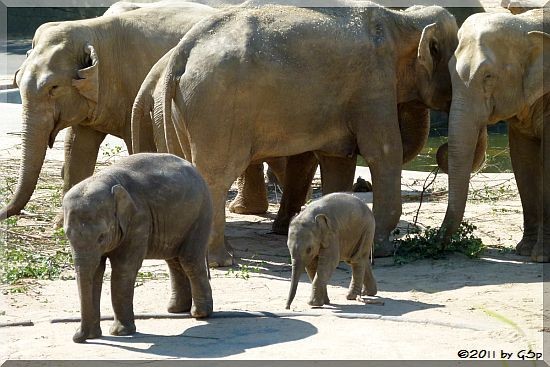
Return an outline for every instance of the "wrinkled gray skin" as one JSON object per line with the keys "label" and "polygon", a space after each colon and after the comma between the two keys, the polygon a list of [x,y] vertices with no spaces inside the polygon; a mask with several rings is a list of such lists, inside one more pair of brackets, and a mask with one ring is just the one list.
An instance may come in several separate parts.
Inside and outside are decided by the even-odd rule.
{"label": "wrinkled gray skin", "polygon": [[290,225],[287,244],[292,258],[292,269],[291,286],[286,306],[288,310],[294,298],[301,274],[305,268],[312,283],[312,292],[309,305],[314,306],[322,306],[330,303],[327,292],[327,283],[340,261],[345,261],[352,266],[352,278],[347,296],[348,300],[353,300],[364,293],[373,297],[377,292],[377,287],[369,259],[372,250],[375,226],[375,219],[368,206],[358,198],[346,193],[334,193],[325,196],[309,205],[293,219]]}
{"label": "wrinkled gray skin", "polygon": [[[144,80],[134,102],[131,121],[132,137],[132,143],[134,151],[141,151],[143,146],[147,144],[147,135],[143,141],[142,131],[147,131],[151,127],[144,127],[144,124],[151,124],[156,148],[158,152],[168,152],[167,144],[171,146],[170,152],[183,158],[191,159],[190,145],[184,133],[179,135],[172,125],[168,125],[165,132],[164,119],[162,108],[164,86],[165,70],[174,49],[165,54],[151,69]],[[268,204],[263,172],[263,164],[261,163],[251,164],[247,169],[237,180],[238,193],[236,198],[230,203],[229,208],[231,212],[242,214],[264,214],[267,210]],[[279,182],[284,183],[284,179],[286,164],[286,158],[272,158],[266,160]]]}
{"label": "wrinkled gray skin", "polygon": [[[272,172],[278,177],[282,187],[286,187],[281,198],[279,210],[273,224],[272,229],[274,233],[287,234],[290,220],[297,213],[305,202],[312,178],[320,161],[324,185],[323,192],[331,192],[332,181],[349,182],[342,185],[338,184],[339,190],[350,191],[353,179],[355,162],[351,162],[349,166],[343,161],[343,167],[332,166],[328,169],[322,158],[318,159],[310,152],[295,156],[270,160],[268,164]],[[427,141],[430,125],[428,109],[419,102],[410,102],[398,105],[399,123],[403,148],[403,164],[415,158]],[[266,212],[268,205],[264,181],[263,167],[261,163],[250,165],[246,170],[237,180],[238,194],[228,207],[230,211],[242,214],[254,214]],[[485,11],[478,0],[470,0],[461,7],[450,7],[446,9],[454,15],[459,26],[472,14]],[[487,136],[480,136],[477,147],[476,156],[472,170],[477,171],[484,163],[487,140]],[[438,163],[443,171],[447,172],[446,161],[447,143],[438,150]],[[393,253],[393,249],[377,246],[375,250],[375,256],[385,256]],[[288,162],[288,174],[284,173]],[[332,177],[327,177],[329,169]]]}
{"label": "wrinkled gray skin", "polygon": [[[364,157],[372,171],[374,194],[374,213],[376,217],[376,243],[384,247],[393,247],[388,236],[398,222],[401,212],[400,175],[403,156],[397,104],[417,100],[432,108],[447,109],[451,99],[451,91],[447,62],[456,46],[456,22],[450,13],[440,7],[421,7],[399,12],[378,7],[354,8],[301,9],[292,7],[266,6],[252,9],[232,9],[213,16],[198,24],[184,37],[172,54],[166,70],[165,97],[163,107],[165,126],[173,124],[176,132],[190,140],[191,158],[209,185],[213,197],[214,215],[213,233],[209,247],[209,260],[223,266],[232,262],[224,244],[225,199],[230,185],[250,164],[269,157],[290,156],[311,151],[323,157],[326,167],[340,167],[343,160],[353,167],[357,152]],[[341,191],[335,183],[331,191]]]}
{"label": "wrinkled gray skin", "polygon": [[533,261],[548,262],[550,257],[549,249],[550,237],[550,191],[547,186],[550,181],[550,134],[543,127],[550,115],[550,78],[544,77],[550,74],[550,47],[549,34],[541,32],[550,25],[541,10],[533,10],[519,15],[500,13],[475,15],[467,19],[459,31],[459,45],[449,64],[452,80],[453,96],[449,121],[449,153],[448,157],[449,191],[448,207],[443,224],[443,237],[446,241],[457,229],[464,215],[470,178],[469,167],[473,159],[475,142],[479,134],[484,133],[487,126],[506,119],[509,124],[509,139],[511,160],[523,208],[524,224],[523,238],[516,247],[518,254],[529,255]]}
{"label": "wrinkled gray skin", "polygon": [[109,333],[115,335],[128,335],[135,332],[133,301],[135,279],[144,259],[166,259],[170,272],[172,292],[167,311],[177,313],[191,311],[192,316],[198,318],[208,317],[213,311],[212,294],[208,278],[206,260],[207,245],[212,221],[212,207],[207,185],[194,167],[183,159],[168,154],[140,153],[126,158],[74,186],[63,198],[64,228],[72,249],[81,303],[81,324],[73,338],[76,343],[101,336],[100,319],[100,298],[105,262],[108,257],[112,268],[111,283],[111,296],[115,319]]}
{"label": "wrinkled gray skin", "polygon": [[[104,16],[93,19],[43,24],[36,32],[32,43],[33,48],[17,73],[16,80],[22,99],[22,158],[17,187],[9,204],[0,210],[0,219],[20,213],[29,200],[35,188],[43,162],[48,144],[52,146],[58,131],[71,126],[66,136],[65,145],[64,192],[93,173],[100,144],[108,133],[117,136],[125,141],[131,154],[131,137],[130,120],[133,101],[146,74],[156,61],[178,42],[185,33],[199,20],[215,11],[205,5],[181,2],[178,7],[164,8],[143,8],[114,16]],[[145,142],[140,148],[144,151],[155,151],[150,123],[141,134]]]}

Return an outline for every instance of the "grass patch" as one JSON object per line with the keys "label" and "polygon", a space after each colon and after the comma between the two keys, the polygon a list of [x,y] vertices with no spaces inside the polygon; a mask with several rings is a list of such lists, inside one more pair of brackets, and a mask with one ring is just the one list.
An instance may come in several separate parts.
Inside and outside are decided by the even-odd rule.
{"label": "grass patch", "polygon": [[55,230],[51,236],[51,240],[55,244],[54,248],[46,248],[36,245],[40,242],[38,237],[29,237],[30,235],[19,234],[16,228],[8,225],[6,240],[2,240],[2,260],[0,264],[0,279],[3,284],[11,285],[11,292],[20,292],[25,291],[25,287],[21,286],[20,281],[27,279],[50,280],[59,279],[64,272],[72,269],[72,256],[63,229]]}
{"label": "grass patch", "polygon": [[242,279],[247,280],[251,277],[251,273],[256,273],[260,274],[261,270],[259,266],[253,266],[245,264],[239,264],[238,263],[237,268],[229,268],[225,275],[227,277],[233,277]]}
{"label": "grass patch", "polygon": [[[456,252],[462,253],[472,258],[479,256],[485,247],[480,238],[476,237],[473,233],[477,228],[473,225],[466,222],[462,222],[458,230],[451,238],[447,245],[444,248],[439,237],[439,228],[432,228],[428,227],[422,231],[416,226],[402,238],[395,240],[396,244],[396,250],[394,256],[394,264],[403,264],[422,259],[440,259],[445,258],[448,254]],[[398,229],[393,234],[399,234]]]}
{"label": "grass patch", "polygon": [[[59,173],[61,168],[61,164],[46,164],[43,168],[35,193],[25,209],[24,215],[10,217],[0,223],[0,279],[2,286],[2,293],[25,293],[39,286],[36,280],[74,279],[74,273],[70,248],[63,229],[54,230],[51,223],[59,211],[61,204],[62,181]],[[2,160],[5,169],[0,173],[0,203],[3,207],[12,196],[17,182],[16,178],[18,174],[19,162],[10,160]]]}

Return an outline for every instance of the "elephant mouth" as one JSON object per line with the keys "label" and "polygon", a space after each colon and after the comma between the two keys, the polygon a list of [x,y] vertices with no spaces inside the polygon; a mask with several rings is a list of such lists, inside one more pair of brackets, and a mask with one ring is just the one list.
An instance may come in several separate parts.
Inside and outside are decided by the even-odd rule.
{"label": "elephant mouth", "polygon": [[50,149],[53,148],[53,145],[57,136],[59,132],[62,128],[57,123],[56,126],[52,132],[50,134],[48,142],[48,145]]}

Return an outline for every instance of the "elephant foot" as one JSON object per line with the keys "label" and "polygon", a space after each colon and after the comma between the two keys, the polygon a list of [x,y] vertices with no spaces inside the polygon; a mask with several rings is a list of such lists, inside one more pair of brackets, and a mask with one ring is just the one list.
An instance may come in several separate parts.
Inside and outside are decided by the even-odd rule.
{"label": "elephant foot", "polygon": [[73,341],[76,343],[82,343],[86,341],[88,339],[93,339],[98,338],[102,336],[102,331],[100,325],[98,324],[97,326],[88,331],[84,331],[81,327],[79,327],[73,336]]}
{"label": "elephant foot", "polygon": [[229,210],[234,213],[241,214],[262,214],[266,212],[268,208],[267,193],[264,180],[263,167],[263,163],[258,164],[251,164],[237,180],[238,193],[237,197],[233,200],[229,206]]}
{"label": "elephant foot", "polygon": [[516,253],[522,256],[528,256],[532,255],[534,249],[536,244],[537,244],[537,240],[536,236],[534,237],[528,236],[524,236],[521,241],[517,244],[516,249]]}
{"label": "elephant foot", "polygon": [[346,296],[346,299],[349,300],[356,300],[358,295],[359,297],[361,294],[361,293],[355,290],[351,290],[351,292],[350,290]]}
{"label": "elephant foot", "polygon": [[115,320],[110,329],[110,333],[111,335],[120,336],[124,336],[134,334],[136,331],[136,327],[134,322],[132,321],[125,324],[118,320]]}
{"label": "elephant foot", "polygon": [[385,240],[377,242],[374,247],[374,257],[386,257],[393,256],[395,249],[395,247],[394,242],[388,239],[385,239]]}
{"label": "elephant foot", "polygon": [[192,299],[189,297],[181,297],[173,296],[170,300],[168,304],[167,311],[170,313],[185,313],[190,311],[191,309],[192,303]]}
{"label": "elephant foot", "polygon": [[377,293],[377,287],[368,287],[364,286],[362,291],[362,295],[373,296],[375,296]]}
{"label": "elephant foot", "polygon": [[308,303],[308,305],[312,306],[313,307],[322,307],[322,306],[330,304],[330,300],[327,294],[326,294],[322,296],[320,296],[316,295],[312,296]]}
{"label": "elephant foot", "polygon": [[213,303],[212,299],[207,299],[209,300],[195,300],[191,309],[191,316],[195,318],[206,318],[210,316],[213,312]]}
{"label": "elephant foot", "polygon": [[234,262],[233,255],[228,252],[224,245],[220,248],[210,249],[208,251],[208,263],[209,267],[217,268],[218,267],[226,267],[233,266]]}
{"label": "elephant foot", "polygon": [[60,211],[56,216],[53,221],[53,226],[52,224],[53,229],[59,229],[63,227],[64,221],[63,211]]}
{"label": "elephant foot", "polygon": [[238,194],[236,198],[230,203],[229,208],[230,212],[238,214],[248,215],[257,214],[263,214],[267,212],[268,208],[268,204],[267,199],[265,196],[262,198],[246,198],[242,195]]}
{"label": "elephant foot", "polygon": [[288,233],[291,217],[277,215],[272,225],[272,232],[276,234],[283,235],[287,235]]}
{"label": "elephant foot", "polygon": [[550,252],[548,246],[544,247],[544,245],[543,245],[545,241],[539,240],[535,245],[532,250],[532,252],[530,256],[532,261],[540,263],[545,263],[550,262]]}

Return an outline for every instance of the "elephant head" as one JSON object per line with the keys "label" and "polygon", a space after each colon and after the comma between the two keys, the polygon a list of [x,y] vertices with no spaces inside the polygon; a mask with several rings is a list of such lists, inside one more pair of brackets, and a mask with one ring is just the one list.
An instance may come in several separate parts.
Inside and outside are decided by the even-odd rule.
{"label": "elephant head", "polygon": [[72,339],[76,342],[82,342],[87,339],[100,335],[99,320],[99,302],[103,272],[105,261],[105,254],[116,248],[120,243],[127,232],[136,211],[135,203],[124,187],[118,184],[111,187],[105,184],[92,181],[83,181],[72,188],[65,196],[63,200],[64,220],[64,228],[72,250],[81,304],[81,326]]}
{"label": "elephant head", "polygon": [[288,310],[295,296],[300,277],[306,267],[310,265],[317,256],[319,257],[317,271],[324,271],[328,268],[328,264],[334,261],[335,257],[339,257],[338,250],[339,246],[335,240],[330,221],[326,215],[322,214],[317,214],[312,221],[310,216],[300,217],[296,217],[290,225],[287,244],[292,258],[292,267],[291,286],[286,306]]}
{"label": "elephant head", "polygon": [[[525,111],[549,89],[543,85],[543,42],[549,36],[541,32],[528,31],[528,23],[517,16],[501,13],[475,15],[467,19],[459,31],[459,45],[449,64],[452,81],[453,98],[450,111],[448,154],[449,192],[448,206],[443,225],[443,239],[447,240],[457,229],[463,217],[467,198],[470,174],[476,148],[476,142],[480,136],[486,137],[487,125],[511,118]],[[542,28],[542,23],[532,23],[531,28]]]}
{"label": "elephant head", "polygon": [[99,53],[93,44],[89,43],[90,38],[80,30],[78,34],[71,27],[57,23],[47,23],[38,29],[33,40],[33,46],[26,59],[16,73],[15,80],[20,90],[22,101],[22,159],[17,187],[11,200],[0,212],[0,218],[8,217],[19,213],[29,200],[35,188],[45,156],[47,146],[52,146],[58,132],[64,128],[82,123],[94,117],[99,97],[98,72],[100,65]]}

